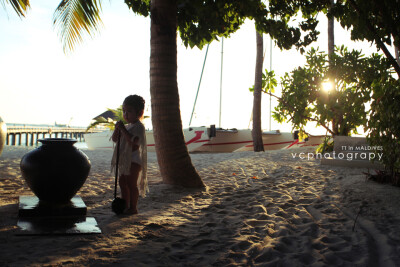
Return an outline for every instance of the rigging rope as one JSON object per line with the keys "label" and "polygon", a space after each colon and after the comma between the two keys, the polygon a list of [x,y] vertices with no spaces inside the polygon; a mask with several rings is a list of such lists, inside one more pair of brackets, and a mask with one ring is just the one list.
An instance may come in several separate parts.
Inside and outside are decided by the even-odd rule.
{"label": "rigging rope", "polygon": [[207,46],[204,60],[202,69],[199,82],[197,91],[196,95],[195,100],[192,111],[189,123],[189,127],[191,124],[195,108],[197,101],[198,96],[201,83],[204,70],[207,57],[209,46],[209,44],[207,44]]}

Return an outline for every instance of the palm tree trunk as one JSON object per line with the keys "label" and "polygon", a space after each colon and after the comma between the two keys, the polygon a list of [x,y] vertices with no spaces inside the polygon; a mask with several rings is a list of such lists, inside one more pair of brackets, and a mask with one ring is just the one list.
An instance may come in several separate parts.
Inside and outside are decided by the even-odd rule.
{"label": "palm tree trunk", "polygon": [[253,131],[252,129],[253,143],[254,151],[257,152],[264,151],[264,147],[262,138],[261,119],[261,102],[262,96],[261,92],[262,86],[262,77],[263,55],[263,38],[261,34],[256,31],[256,37],[257,49],[256,58],[255,75],[255,79],[253,97]]}
{"label": "palm tree trunk", "polygon": [[177,80],[177,5],[176,0],[151,0],[151,44],[150,67],[150,86],[153,128],[157,157],[160,170],[164,183],[189,187],[203,187],[204,184],[193,165],[184,141],[179,103],[179,98]]}

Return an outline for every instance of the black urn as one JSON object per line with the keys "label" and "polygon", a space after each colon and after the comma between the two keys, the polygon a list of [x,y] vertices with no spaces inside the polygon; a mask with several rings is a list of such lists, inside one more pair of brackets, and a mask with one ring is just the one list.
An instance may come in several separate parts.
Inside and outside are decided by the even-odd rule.
{"label": "black urn", "polygon": [[84,184],[89,173],[91,165],[89,159],[84,153],[73,145],[78,140],[61,138],[48,138],[39,140],[43,145],[25,154],[21,160],[20,166],[22,175],[30,188],[40,201],[52,204],[61,204],[68,203]]}

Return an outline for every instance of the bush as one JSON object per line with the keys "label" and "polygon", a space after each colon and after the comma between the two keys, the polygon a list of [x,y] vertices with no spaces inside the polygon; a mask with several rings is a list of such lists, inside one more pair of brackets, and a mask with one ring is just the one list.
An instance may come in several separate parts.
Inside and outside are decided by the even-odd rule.
{"label": "bush", "polygon": [[382,164],[384,164],[386,173],[392,177],[392,183],[399,184],[398,178],[399,180],[400,162],[400,85],[400,81],[388,76],[387,79],[375,82],[373,85],[373,100],[371,104],[370,117],[368,124],[369,134],[367,138],[372,146],[377,146],[381,148],[383,155],[381,161]]}
{"label": "bush", "polygon": [[332,152],[334,149],[334,142],[332,138],[330,136],[326,136],[323,142],[317,147],[316,152],[319,153]]}
{"label": "bush", "polygon": [[[382,76],[386,77],[390,75],[388,64],[380,55],[376,54],[366,57],[359,50],[348,50],[343,46],[335,49],[335,53],[330,56],[313,48],[306,55],[307,64],[303,67],[298,67],[290,73],[286,73],[281,79],[282,95],[273,115],[274,119],[281,123],[286,121],[291,123],[297,129],[304,130],[308,122],[316,122],[317,126],[323,126],[331,136],[340,135],[347,136],[357,132],[357,127],[367,125],[367,111],[366,104],[371,101],[371,84]],[[327,91],[322,90],[323,84],[331,83],[333,90]]]}

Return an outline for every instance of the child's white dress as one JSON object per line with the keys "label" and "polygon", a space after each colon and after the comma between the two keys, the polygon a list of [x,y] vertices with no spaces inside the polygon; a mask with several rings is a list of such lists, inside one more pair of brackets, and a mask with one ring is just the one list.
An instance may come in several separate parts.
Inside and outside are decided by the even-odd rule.
{"label": "child's white dress", "polygon": [[[132,136],[132,142],[137,136],[139,139],[139,149],[133,152],[131,147],[123,135],[121,135],[120,144],[118,169],[119,175],[129,175],[130,171],[131,163],[133,162],[141,165],[141,171],[139,175],[138,181],[138,185],[139,193],[142,197],[145,197],[147,192],[149,192],[147,177],[147,144],[146,139],[145,128],[143,124],[139,121],[133,124],[128,124],[126,127],[128,131]],[[112,173],[115,173],[116,159],[117,150],[115,146],[111,163],[111,169]]]}

